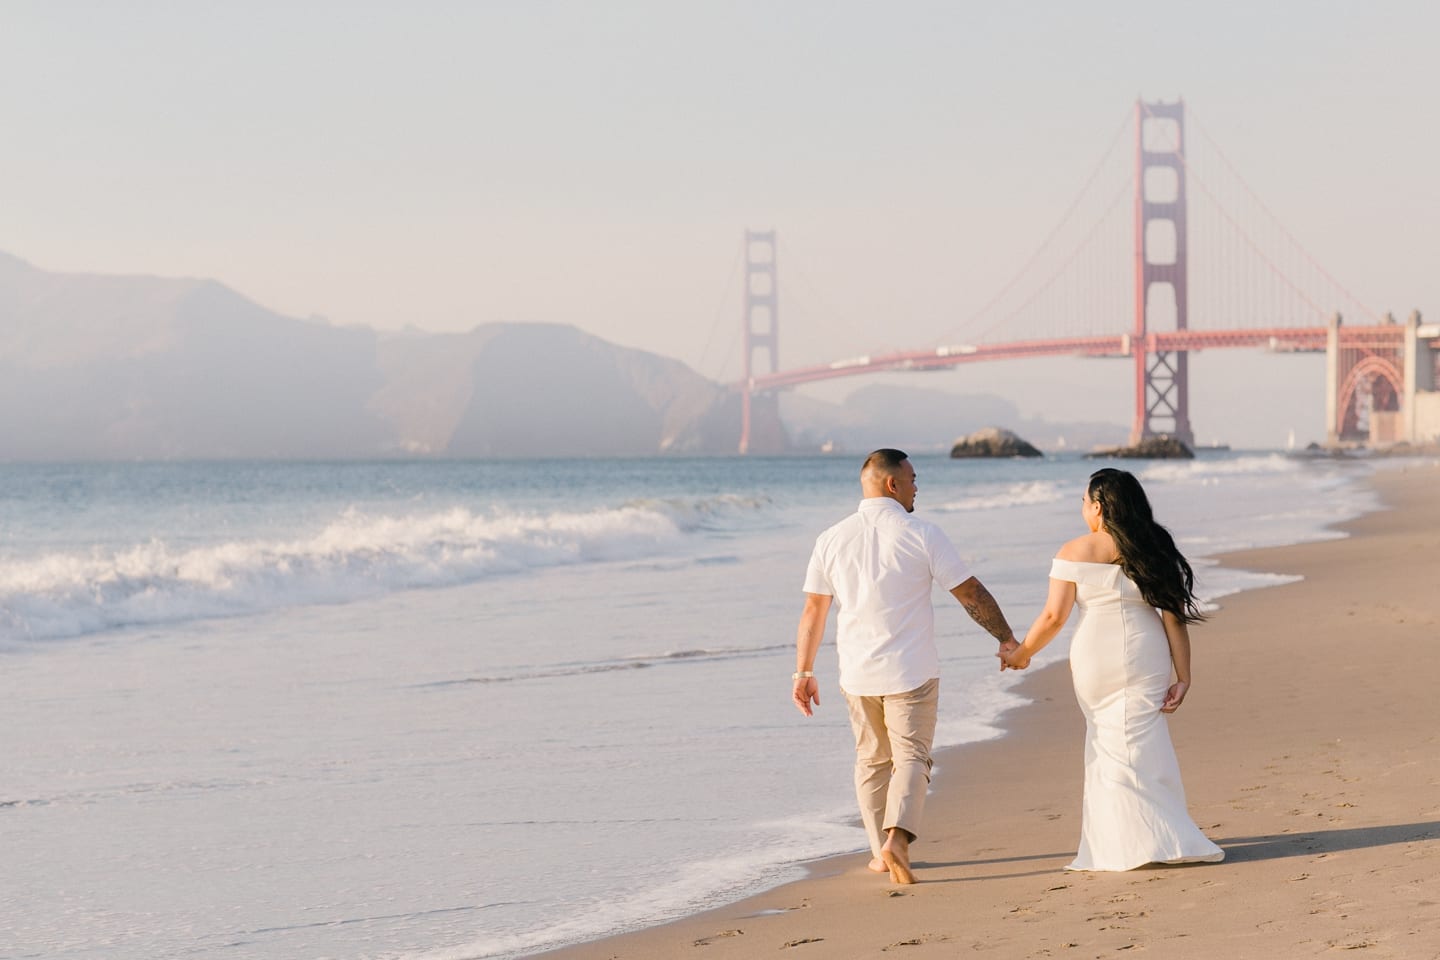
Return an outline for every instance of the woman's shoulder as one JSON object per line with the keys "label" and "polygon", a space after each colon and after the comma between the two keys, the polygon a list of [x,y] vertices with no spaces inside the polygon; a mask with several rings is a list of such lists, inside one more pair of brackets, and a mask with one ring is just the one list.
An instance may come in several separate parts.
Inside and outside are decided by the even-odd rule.
{"label": "woman's shoulder", "polygon": [[1103,531],[1097,531],[1074,539],[1062,545],[1056,555],[1056,559],[1071,562],[1113,564],[1119,559],[1112,538]]}
{"label": "woman's shoulder", "polygon": [[1063,545],[1053,559],[1050,576],[1052,580],[1061,580],[1101,587],[1113,587],[1121,571],[1116,561],[1113,542],[1109,536],[1102,532],[1079,537]]}

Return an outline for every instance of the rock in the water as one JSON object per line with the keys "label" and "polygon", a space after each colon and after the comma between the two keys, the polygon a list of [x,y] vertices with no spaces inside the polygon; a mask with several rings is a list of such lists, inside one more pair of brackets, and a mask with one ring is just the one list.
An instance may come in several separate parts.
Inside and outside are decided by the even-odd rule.
{"label": "rock in the water", "polygon": [[1011,431],[993,427],[988,427],[956,440],[949,455],[953,458],[985,457],[989,458],[1010,457],[1038,457],[1043,456],[1041,451]]}
{"label": "rock in the water", "polygon": [[1091,458],[1154,459],[1194,459],[1194,452],[1179,440],[1168,435],[1163,435],[1144,439],[1136,445],[1094,451],[1086,455]]}

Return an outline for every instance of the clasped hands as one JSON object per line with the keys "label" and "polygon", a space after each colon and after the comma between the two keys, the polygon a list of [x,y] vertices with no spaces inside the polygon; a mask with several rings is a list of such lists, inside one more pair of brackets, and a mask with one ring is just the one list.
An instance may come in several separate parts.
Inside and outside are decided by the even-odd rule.
{"label": "clasped hands", "polygon": [[1002,672],[1007,669],[1024,670],[1029,666],[1031,659],[1031,654],[1023,649],[1022,645],[1012,638],[1002,643],[996,655],[1001,661],[1000,668]]}

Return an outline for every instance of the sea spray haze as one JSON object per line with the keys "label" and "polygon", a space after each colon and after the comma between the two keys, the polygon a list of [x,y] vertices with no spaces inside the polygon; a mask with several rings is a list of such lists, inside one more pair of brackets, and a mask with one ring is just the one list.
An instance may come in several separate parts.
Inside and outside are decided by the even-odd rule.
{"label": "sea spray haze", "polygon": [[[0,467],[6,495],[0,503],[0,826],[3,953],[68,958],[508,957],[673,917],[795,877],[803,860],[863,846],[851,812],[850,744],[828,642],[819,663],[824,707],[806,722],[787,701],[800,582],[814,536],[855,507],[859,458],[299,464],[203,463]],[[961,463],[920,456],[918,512],[944,527],[1020,628],[1042,602],[1050,554],[1077,531],[1080,494],[1093,463],[1076,459]],[[1373,505],[1355,479],[1366,467],[1240,454],[1138,467],[1159,513],[1190,555],[1326,536],[1324,525]],[[939,740],[951,744],[1000,735],[991,718],[1018,699],[1015,675],[996,673],[992,643],[947,597],[937,596],[945,686]],[[1211,598],[1271,580],[1200,563],[1203,593]]]}

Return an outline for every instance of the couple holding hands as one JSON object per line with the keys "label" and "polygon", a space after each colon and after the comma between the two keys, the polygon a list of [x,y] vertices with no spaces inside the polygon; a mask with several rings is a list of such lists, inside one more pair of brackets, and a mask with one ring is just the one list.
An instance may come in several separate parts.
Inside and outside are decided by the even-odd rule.
{"label": "couple holding hands", "polygon": [[1018,643],[997,603],[939,527],[914,517],[916,470],[902,451],[881,448],[868,456],[861,470],[862,500],[857,511],[818,537],[806,573],[792,700],[807,717],[821,701],[813,668],[831,605],[836,605],[840,680],[856,740],[855,787],[872,854],[869,867],[899,883],[915,883],[908,850],[920,827],[929,779],[939,691],[939,658],[934,636],[932,583],[954,594],[972,619],[1000,642],[1001,669],[1021,669],[1058,634],[1076,605],[1082,613],[1069,650],[1075,693],[1086,720],[1084,792],[1079,853],[1067,869],[1121,871],[1149,864],[1223,860],[1224,852],[1203,835],[1190,817],[1165,715],[1182,705],[1190,684],[1190,646],[1187,624],[1202,618],[1193,591],[1193,572],[1166,529],[1155,521],[1144,490],[1132,474],[1107,467],[1092,474],[1083,498],[1081,514],[1090,532],[1064,544],[1052,562],[1046,606]]}

